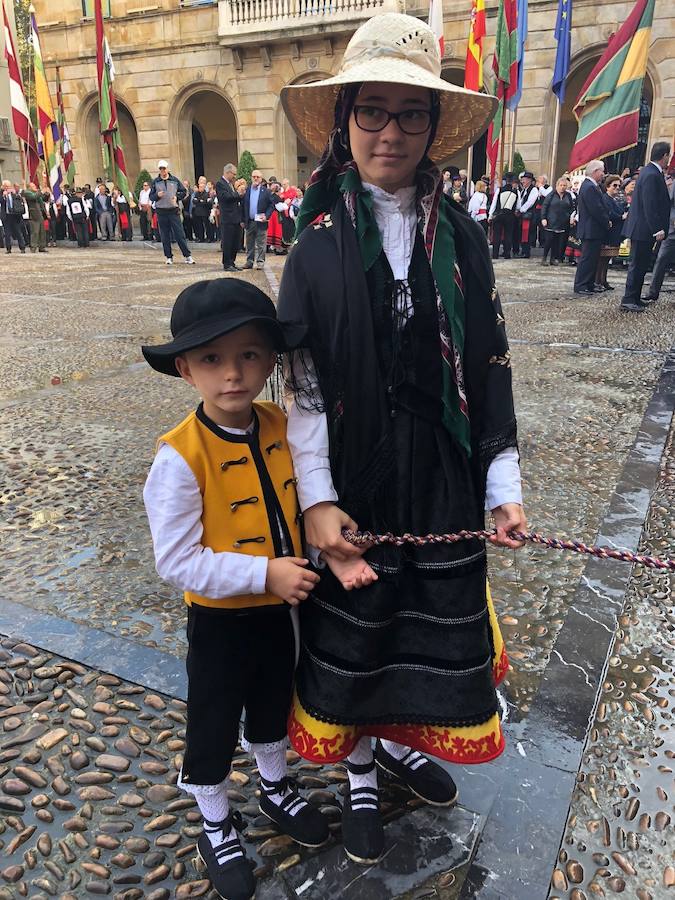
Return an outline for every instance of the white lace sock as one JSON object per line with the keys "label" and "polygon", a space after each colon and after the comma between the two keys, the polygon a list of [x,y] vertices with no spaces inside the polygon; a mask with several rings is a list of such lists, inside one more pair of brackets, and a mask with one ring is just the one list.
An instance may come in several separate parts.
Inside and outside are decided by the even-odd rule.
{"label": "white lace sock", "polygon": [[[243,749],[254,754],[262,781],[268,783],[280,782],[287,774],[287,762],[286,757],[287,739],[281,741],[270,743],[253,743],[243,740],[242,745]],[[283,800],[293,792],[288,784],[282,792],[271,793],[265,791],[267,798],[273,802],[276,806],[280,806]],[[288,810],[290,815],[294,815],[307,804],[303,801],[298,800],[294,806],[290,806]]]}
{"label": "white lace sock", "polygon": [[426,758],[420,753],[404,745],[385,740],[381,740],[381,744],[385,750],[396,759],[403,762],[407,767],[414,771],[426,762]]}
{"label": "white lace sock", "polygon": [[[377,771],[374,765],[371,770],[364,774],[355,774],[348,770],[349,781],[352,805],[352,809],[363,808],[378,808],[370,793],[360,794],[360,790],[367,789],[377,791]],[[347,758],[347,762],[359,766],[373,762],[374,756],[370,737],[366,736],[360,739],[352,752]]]}
{"label": "white lace sock", "polygon": [[[213,847],[216,848],[225,842],[231,840],[238,839],[236,830],[232,827],[226,835],[221,828],[212,828],[207,823],[220,823],[226,818],[229,812],[229,804],[225,780],[217,785],[201,785],[185,784],[179,777],[178,786],[194,796],[204,820],[204,831]],[[221,864],[234,857],[242,854],[241,850],[235,850],[219,860]]]}

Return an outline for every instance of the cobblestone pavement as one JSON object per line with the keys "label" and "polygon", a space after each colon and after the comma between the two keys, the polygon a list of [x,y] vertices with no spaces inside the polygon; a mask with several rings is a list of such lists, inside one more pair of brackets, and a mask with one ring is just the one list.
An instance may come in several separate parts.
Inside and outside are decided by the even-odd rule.
{"label": "cobblestone pavement", "polygon": [[[185,649],[183,604],[155,573],[140,494],[156,437],[194,405],[190,388],[151,372],[141,360],[139,344],[165,339],[172,300],[187,283],[222,274],[216,249],[196,249],[197,267],[165,267],[158,247],[108,245],[82,252],[68,246],[39,257],[13,255],[2,260],[4,293],[0,292],[0,490],[1,600],[38,611],[127,640],[131,646],[182,656]],[[23,636],[5,627],[8,636],[0,648],[0,812],[0,898],[114,893],[121,897],[201,896],[209,886],[186,865],[199,827],[198,812],[174,787],[184,733],[181,701],[49,653],[48,637],[34,646],[15,642]],[[602,525],[673,341],[673,281],[656,307],[635,318],[618,311],[623,272],[609,274],[616,291],[582,300],[571,293],[573,271],[543,268],[533,261],[498,261],[496,272],[511,341],[526,507],[535,530],[593,541]],[[551,896],[575,900],[627,891],[641,900],[663,897],[675,880],[666,842],[673,840],[673,730],[668,707],[673,694],[673,621],[668,576],[634,572],[605,676],[604,660],[583,670],[587,682],[603,690],[576,786]],[[528,548],[517,554],[490,551],[491,586],[513,666],[502,693],[511,749],[531,726],[530,711],[554,663],[581,668],[557,648],[587,566],[584,557]],[[468,773],[460,783],[464,806],[448,818],[433,818],[412,803],[389,785],[386,798],[396,847],[413,847],[414,834],[430,835],[413,860],[385,864],[386,877],[368,876],[363,897],[482,896],[538,900],[546,895],[491,881],[470,888],[469,862],[490,815]],[[242,755],[233,779],[233,797],[245,813],[260,872],[267,876],[260,893],[270,898],[352,896],[345,886],[362,875],[339,862],[339,846],[318,856],[299,854],[256,817],[254,773]],[[660,553],[673,553],[672,458],[666,456],[647,520],[644,545]],[[301,781],[327,809],[337,832],[336,796],[345,776],[340,766],[325,772],[295,761]],[[284,260],[271,258],[266,273],[241,273],[266,289],[280,278]],[[440,830],[459,836],[453,845],[430,850]],[[571,793],[561,788],[558,846]],[[555,851],[539,861],[545,884],[555,863]],[[502,773],[518,763],[518,753],[500,763]]]}

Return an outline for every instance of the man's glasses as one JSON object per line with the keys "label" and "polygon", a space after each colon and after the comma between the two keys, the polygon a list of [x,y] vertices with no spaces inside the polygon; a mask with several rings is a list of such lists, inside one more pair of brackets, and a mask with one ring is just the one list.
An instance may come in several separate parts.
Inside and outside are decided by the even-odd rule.
{"label": "man's glasses", "polygon": [[372,133],[382,131],[392,119],[396,121],[399,128],[403,133],[410,135],[422,134],[428,131],[431,125],[431,111],[426,109],[408,109],[395,113],[378,107],[362,105],[354,105],[353,110],[356,125],[362,130]]}

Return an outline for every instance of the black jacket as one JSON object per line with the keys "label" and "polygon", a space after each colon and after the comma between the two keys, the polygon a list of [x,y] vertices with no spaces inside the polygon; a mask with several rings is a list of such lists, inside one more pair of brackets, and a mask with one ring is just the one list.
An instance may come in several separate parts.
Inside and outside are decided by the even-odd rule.
{"label": "black jacket", "polygon": [[216,184],[216,191],[220,212],[220,218],[221,224],[234,224],[239,225],[242,219],[241,198],[232,183],[221,177]]}
{"label": "black jacket", "polygon": [[603,201],[606,207],[607,213],[611,226],[608,231],[606,240],[606,244],[611,247],[616,247],[620,245],[622,240],[622,233],[624,226],[623,214],[627,204],[622,203],[605,193],[603,193]]}
{"label": "black jacket", "polygon": [[[268,221],[275,209],[275,202],[274,195],[265,186],[261,186],[258,199],[257,210],[258,214],[264,213]],[[241,202],[241,214],[242,220],[247,226],[253,221],[249,215],[250,197],[251,187],[249,185]],[[267,228],[267,222],[256,223],[261,227]]]}
{"label": "black jacket", "polygon": [[192,208],[192,218],[206,218],[209,216],[211,209],[211,205],[209,202],[209,192],[205,190],[203,191],[196,191],[193,193]]}
{"label": "black jacket", "polygon": [[650,163],[641,170],[637,180],[624,233],[633,240],[648,241],[653,241],[655,233],[662,230],[667,234],[669,229],[670,199],[663,174],[655,164]]}
{"label": "black jacket", "polygon": [[574,203],[572,198],[568,192],[565,192],[561,198],[556,190],[552,190],[545,198],[541,210],[541,221],[548,223],[544,226],[547,230],[556,231],[563,231],[570,227],[570,217],[574,209]]}
{"label": "black jacket", "polygon": [[578,214],[577,237],[581,239],[606,241],[607,234],[609,229],[609,218],[600,187],[595,181],[587,177],[582,183],[578,195]]}

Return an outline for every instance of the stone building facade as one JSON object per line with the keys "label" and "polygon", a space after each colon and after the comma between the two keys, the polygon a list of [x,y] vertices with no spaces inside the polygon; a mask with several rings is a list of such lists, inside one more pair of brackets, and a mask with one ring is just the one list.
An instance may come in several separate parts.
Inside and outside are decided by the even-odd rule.
{"label": "stone building facade", "polygon": [[[248,148],[266,175],[287,176],[300,184],[308,178],[316,158],[294,138],[278,97],[283,85],[313,81],[337,72],[347,40],[363,20],[393,10],[425,17],[429,8],[419,8],[419,0],[111,0],[106,29],[116,68],[115,86],[128,170],[133,181],[142,166],[154,174],[157,158],[168,157],[173,173],[192,179],[201,174],[217,179],[224,163],[235,160]],[[80,181],[93,181],[102,171],[96,95],[95,39],[91,0],[34,0],[50,77],[59,64],[66,111]],[[530,0],[523,97],[517,115],[515,143],[527,166],[538,172],[550,172],[557,101],[550,89],[555,56],[554,25],[558,0]],[[632,8],[632,0],[613,0],[601,5],[594,0],[574,0],[572,58],[566,102],[561,112],[556,171],[564,170],[576,130],[571,108],[579,89],[604,47]],[[675,23],[670,0],[657,0],[643,101],[642,143],[673,138],[675,123]],[[469,17],[470,0],[444,0],[445,43],[444,78],[462,84]],[[485,41],[485,65],[488,85],[497,9],[496,0],[487,0],[488,36]],[[474,174],[484,170],[484,140],[474,148]],[[466,156],[445,162],[466,165]]]}

